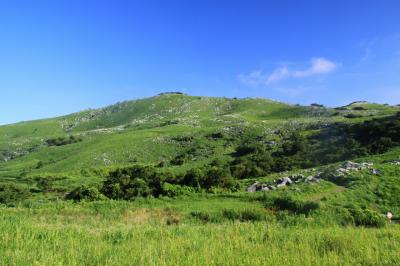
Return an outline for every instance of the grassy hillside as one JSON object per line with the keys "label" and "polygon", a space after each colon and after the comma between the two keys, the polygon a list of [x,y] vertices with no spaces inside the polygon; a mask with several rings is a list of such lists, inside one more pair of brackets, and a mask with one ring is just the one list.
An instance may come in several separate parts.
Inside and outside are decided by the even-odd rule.
{"label": "grassy hillside", "polygon": [[[395,265],[400,248],[399,220],[400,212],[400,107],[359,102],[336,108],[327,108],[317,104],[307,106],[291,105],[264,99],[238,99],[199,97],[175,93],[159,95],[151,98],[124,102],[96,110],[89,110],[61,117],[0,126],[0,263],[8,265],[74,265],[78,264],[99,265],[278,265]],[[386,219],[387,212],[394,214],[391,220]]]}
{"label": "grassy hillside", "polygon": [[[27,122],[0,127],[0,172],[2,177],[16,177],[24,173],[77,173],[84,168],[129,164],[135,161],[150,163],[157,163],[164,160],[169,160],[178,152],[183,149],[184,144],[174,140],[174,137],[185,135],[194,135],[195,139],[211,145],[212,141],[203,138],[208,134],[219,131],[231,132],[249,130],[253,130],[273,136],[275,131],[287,128],[303,128],[309,125],[321,126],[338,121],[354,122],[365,119],[373,115],[374,117],[392,114],[398,111],[399,107],[365,104],[365,110],[352,110],[351,105],[342,110],[337,110],[312,106],[295,106],[263,99],[237,99],[198,97],[176,94],[167,94],[146,99],[124,102],[101,109],[86,111],[58,118]],[[46,140],[60,137],[65,138],[72,135],[82,138],[81,142],[54,147],[46,145]],[[353,119],[344,118],[350,111],[363,116]],[[217,156],[222,156],[230,150],[228,148],[215,151]],[[38,162],[42,162],[40,169],[36,168]]]}

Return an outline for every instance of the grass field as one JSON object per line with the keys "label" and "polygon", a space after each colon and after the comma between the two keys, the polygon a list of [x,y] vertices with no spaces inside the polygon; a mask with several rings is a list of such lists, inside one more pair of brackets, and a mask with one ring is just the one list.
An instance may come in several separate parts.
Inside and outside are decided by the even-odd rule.
{"label": "grass field", "polygon": [[300,217],[297,225],[285,225],[276,221],[251,221],[247,222],[224,220],[207,223],[194,219],[186,212],[190,209],[195,210],[210,209],[216,211],[227,208],[248,208],[249,206],[231,199],[221,199],[217,201],[175,200],[125,203],[117,202],[105,202],[74,204],[59,203],[9,209],[2,207],[0,217],[0,250],[1,264],[6,265],[398,265],[400,249],[400,226],[392,224],[380,229],[336,226],[324,226],[304,217]]}

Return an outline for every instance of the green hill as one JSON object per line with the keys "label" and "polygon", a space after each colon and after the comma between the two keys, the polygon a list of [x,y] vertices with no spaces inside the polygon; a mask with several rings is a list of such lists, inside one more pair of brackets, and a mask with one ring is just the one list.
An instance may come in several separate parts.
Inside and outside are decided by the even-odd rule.
{"label": "green hill", "polygon": [[[157,164],[161,161],[168,161],[185,149],[186,144],[178,139],[182,136],[192,136],[195,140],[214,150],[206,156],[196,156],[196,161],[206,161],[212,157],[224,156],[231,151],[232,146],[225,147],[206,137],[210,134],[221,131],[231,135],[248,130],[254,130],[263,134],[270,134],[271,139],[276,138],[275,130],[305,128],[312,125],[318,128],[339,121],[354,122],[344,116],[349,114],[349,106],[342,110],[310,106],[291,105],[264,99],[238,99],[199,97],[176,94],[165,94],[145,99],[123,102],[104,108],[85,111],[57,118],[19,123],[0,127],[0,174],[4,177],[17,177],[22,174],[53,173],[66,172],[76,174],[82,169],[97,168],[114,165],[124,165],[136,162]],[[398,107],[378,105],[367,105],[367,109],[350,111],[364,116],[355,118],[357,122],[372,116],[376,117],[393,114],[398,111]],[[67,138],[71,136],[77,137],[80,141],[74,143],[50,147],[46,141],[57,138]]]}
{"label": "green hill", "polygon": [[[292,105],[264,99],[233,99],[190,96],[178,93],[168,93],[145,99],[123,102],[108,107],[80,112],[60,117],[0,126],[0,255],[4,264],[23,264],[29,261],[39,265],[111,264],[116,265],[143,264],[170,265],[264,265],[268,258],[268,264],[315,265],[395,265],[400,248],[398,224],[400,220],[400,107],[361,102],[335,108],[328,108],[318,104],[308,106]],[[394,214],[390,222],[386,216],[388,212]]]}

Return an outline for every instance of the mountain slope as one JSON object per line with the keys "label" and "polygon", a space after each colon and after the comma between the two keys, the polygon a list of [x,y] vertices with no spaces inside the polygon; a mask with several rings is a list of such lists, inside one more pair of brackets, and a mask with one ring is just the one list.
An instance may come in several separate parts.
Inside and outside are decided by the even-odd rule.
{"label": "mountain slope", "polygon": [[[290,105],[265,99],[234,99],[191,96],[171,93],[144,99],[124,102],[96,110],[89,110],[61,117],[20,123],[0,127],[0,176],[10,178],[43,173],[68,173],[78,175],[82,172],[105,167],[131,164],[135,162],[157,164],[161,162],[169,162],[191,145],[200,152],[182,166],[166,165],[175,169],[205,163],[217,157],[226,157],[234,150],[235,142],[216,141],[209,135],[221,131],[234,139],[238,139],[237,134],[247,134],[244,132],[254,132],[268,137],[271,141],[279,138],[279,132],[287,130],[305,130],[310,127],[315,131],[335,122],[342,121],[348,123],[393,114],[399,111],[399,107],[364,103],[362,108],[354,108],[356,104],[334,109],[322,107],[318,105],[306,106]],[[62,145],[49,145],[48,141],[60,138]],[[68,136],[75,136],[79,141],[68,143]],[[349,113],[358,115],[354,119],[345,118]]]}

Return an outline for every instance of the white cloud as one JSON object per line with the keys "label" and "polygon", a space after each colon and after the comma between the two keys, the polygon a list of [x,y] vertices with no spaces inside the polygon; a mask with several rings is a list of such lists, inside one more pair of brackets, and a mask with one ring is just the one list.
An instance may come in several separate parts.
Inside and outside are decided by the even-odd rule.
{"label": "white cloud", "polygon": [[247,85],[253,86],[260,85],[269,85],[285,79],[292,78],[302,78],[329,73],[333,71],[337,68],[339,64],[324,58],[312,58],[310,61],[310,67],[303,69],[291,69],[286,66],[281,67],[277,68],[270,74],[264,72],[260,70],[247,74],[242,74],[238,75],[238,79],[243,83]]}
{"label": "white cloud", "polygon": [[255,71],[249,74],[240,74],[238,75],[238,79],[244,84],[253,86],[257,85],[261,83],[265,80],[266,76],[264,74],[263,75],[261,70],[257,71]]}
{"label": "white cloud", "polygon": [[306,77],[316,75],[323,74],[331,72],[336,69],[338,65],[335,63],[326,59],[322,58],[313,58],[311,61],[311,65],[308,69],[304,70],[296,71],[293,72],[293,77]]}
{"label": "white cloud", "polygon": [[266,81],[267,84],[275,82],[286,78],[291,76],[291,71],[286,67],[282,67],[274,70],[272,74],[268,75]]}

